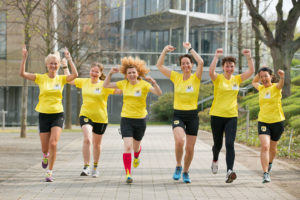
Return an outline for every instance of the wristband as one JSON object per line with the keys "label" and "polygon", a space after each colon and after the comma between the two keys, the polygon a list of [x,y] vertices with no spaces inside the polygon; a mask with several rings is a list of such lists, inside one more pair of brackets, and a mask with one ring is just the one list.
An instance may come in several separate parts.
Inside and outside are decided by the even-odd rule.
{"label": "wristband", "polygon": [[61,67],[64,69],[65,69],[69,68],[66,66]]}
{"label": "wristband", "polygon": [[192,47],[188,49],[188,52],[190,52],[193,48]]}

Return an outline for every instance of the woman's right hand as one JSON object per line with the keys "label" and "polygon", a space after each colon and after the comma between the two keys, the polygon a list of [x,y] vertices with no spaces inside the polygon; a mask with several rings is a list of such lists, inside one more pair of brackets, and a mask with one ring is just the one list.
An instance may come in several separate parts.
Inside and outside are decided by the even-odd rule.
{"label": "woman's right hand", "polygon": [[171,52],[175,50],[176,48],[170,45],[169,45],[165,46],[165,47],[163,51],[166,52]]}
{"label": "woman's right hand", "polygon": [[120,70],[116,67],[112,67],[109,73],[110,74],[118,73],[119,71]]}
{"label": "woman's right hand", "polygon": [[218,58],[223,55],[223,49],[222,48],[218,48],[217,50],[216,48],[215,55],[217,58]]}
{"label": "woman's right hand", "polygon": [[22,54],[23,58],[26,58],[28,54],[28,52],[25,44],[22,49]]}

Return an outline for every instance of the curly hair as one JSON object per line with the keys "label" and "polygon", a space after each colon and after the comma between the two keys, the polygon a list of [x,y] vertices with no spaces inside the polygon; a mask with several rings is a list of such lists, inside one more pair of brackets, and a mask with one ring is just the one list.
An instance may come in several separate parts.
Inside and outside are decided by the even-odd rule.
{"label": "curly hair", "polygon": [[268,74],[272,77],[271,82],[272,83],[277,83],[279,81],[275,75],[273,74],[273,70],[269,68],[264,66],[265,67],[260,68],[257,73],[258,74],[260,74],[261,71],[268,72]]}
{"label": "curly hair", "polygon": [[104,67],[101,63],[95,62],[96,63],[92,63],[91,68],[96,67],[98,67],[101,73],[101,76],[98,78],[101,80],[105,80],[106,76],[103,71]]}
{"label": "curly hair", "polygon": [[130,56],[129,57],[125,57],[121,59],[121,65],[120,69],[119,69],[122,74],[126,75],[128,67],[129,68],[136,68],[137,71],[139,76],[138,79],[140,79],[140,77],[145,77],[146,74],[150,71],[146,66],[146,64],[144,60],[142,60],[139,58],[138,57],[134,58]]}
{"label": "curly hair", "polygon": [[234,62],[232,63],[236,64],[236,58],[231,56],[226,56],[228,57],[224,57],[222,60],[222,65],[223,67],[225,63],[228,62]]}
{"label": "curly hair", "polygon": [[189,59],[192,64],[194,63],[193,60],[192,56],[188,54],[183,54],[185,55],[181,55],[179,58],[179,62],[181,66],[181,60],[185,57]]}
{"label": "curly hair", "polygon": [[47,65],[52,58],[54,58],[58,61],[58,65],[60,65],[60,60],[61,60],[59,52],[54,52],[56,53],[52,53],[48,54],[46,58],[45,59],[45,64]]}

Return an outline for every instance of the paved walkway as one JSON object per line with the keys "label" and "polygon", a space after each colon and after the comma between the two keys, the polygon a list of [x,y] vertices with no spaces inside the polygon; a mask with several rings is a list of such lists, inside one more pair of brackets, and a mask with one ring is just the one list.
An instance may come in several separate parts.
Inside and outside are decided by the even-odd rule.
{"label": "paved walkway", "polygon": [[[80,132],[74,133],[64,133],[61,139],[54,171],[55,182],[51,183],[44,182],[44,177],[45,171],[41,167],[40,161],[35,160],[34,165],[25,170],[14,174],[0,182],[0,199],[65,199],[139,199],[160,199],[164,200],[169,199],[231,199],[298,199],[273,183],[267,184],[262,184],[261,175],[238,162],[235,163],[235,167],[238,177],[236,181],[231,184],[225,184],[225,177],[226,170],[224,153],[220,153],[219,173],[215,175],[211,174],[210,168],[212,156],[211,150],[211,146],[197,139],[194,158],[190,170],[191,184],[186,184],[181,181],[176,181],[172,180],[172,174],[175,167],[174,142],[170,126],[148,126],[145,136],[142,142],[143,149],[141,155],[141,163],[138,168],[132,170],[133,184],[129,185],[125,183],[125,174],[122,161],[122,141],[120,136],[117,132],[117,126],[109,126],[103,138],[102,152],[99,166],[100,174],[99,178],[85,177],[79,177],[82,167],[82,157],[81,150],[82,136]],[[10,170],[3,168],[3,162],[1,164],[0,174]],[[300,183],[299,176],[296,176],[296,180]],[[4,138],[0,137],[3,142]],[[236,154],[239,154],[238,149]]]}

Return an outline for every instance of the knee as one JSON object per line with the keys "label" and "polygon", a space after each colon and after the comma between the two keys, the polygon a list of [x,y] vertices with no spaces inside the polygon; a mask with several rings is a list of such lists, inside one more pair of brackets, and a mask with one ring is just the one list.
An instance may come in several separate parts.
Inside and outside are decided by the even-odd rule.
{"label": "knee", "polygon": [[269,145],[265,144],[262,144],[261,147],[261,151],[264,152],[268,152],[270,149]]}
{"label": "knee", "polygon": [[86,145],[90,145],[91,143],[91,139],[89,138],[84,138],[83,144],[84,143]]}
{"label": "knee", "polygon": [[50,141],[49,145],[51,149],[52,149],[56,148],[57,144],[57,141]]}
{"label": "knee", "polygon": [[101,144],[99,143],[93,143],[93,148],[96,149],[100,149],[101,148]]}
{"label": "knee", "polygon": [[234,141],[232,142],[226,142],[226,150],[227,150],[230,149],[228,150],[234,149]]}
{"label": "knee", "polygon": [[192,154],[194,151],[194,146],[188,145],[190,146],[186,146],[185,148],[186,154]]}
{"label": "knee", "polygon": [[184,139],[176,139],[175,143],[176,147],[183,147],[184,145],[184,141],[185,143]]}

